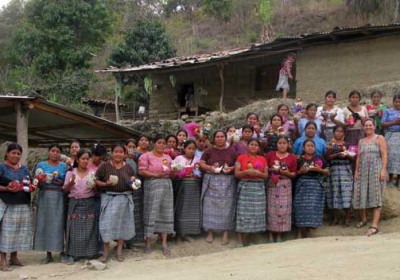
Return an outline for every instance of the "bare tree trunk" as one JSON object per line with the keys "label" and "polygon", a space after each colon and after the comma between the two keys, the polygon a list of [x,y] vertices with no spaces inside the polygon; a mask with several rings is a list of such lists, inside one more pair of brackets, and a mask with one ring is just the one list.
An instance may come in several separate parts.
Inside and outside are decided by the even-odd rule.
{"label": "bare tree trunk", "polygon": [[400,9],[400,3],[399,3],[400,1],[398,0],[396,0],[395,3],[394,13],[393,22],[397,22],[399,17]]}

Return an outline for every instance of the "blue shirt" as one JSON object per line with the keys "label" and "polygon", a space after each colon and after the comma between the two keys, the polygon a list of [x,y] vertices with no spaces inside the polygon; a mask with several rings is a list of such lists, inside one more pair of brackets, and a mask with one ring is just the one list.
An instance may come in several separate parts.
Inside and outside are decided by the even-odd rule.
{"label": "blue shirt", "polygon": [[[47,174],[50,178],[54,177],[55,172],[59,173],[58,174],[58,178],[56,179],[63,181],[65,180],[66,173],[67,171],[67,167],[66,163],[62,162],[55,166],[49,165],[47,161],[43,161],[43,162],[38,163],[35,168],[35,175],[38,168],[39,170],[39,168],[43,170],[43,173]],[[48,179],[47,181],[43,182],[44,187],[55,188],[60,188],[63,186],[61,185],[57,185],[52,182],[52,179]]]}
{"label": "blue shirt", "polygon": [[[399,118],[400,118],[400,110],[396,110],[393,108],[391,108],[384,111],[383,114],[381,121],[381,123],[384,122],[391,122]],[[392,125],[386,128],[386,129],[392,132],[400,132],[400,125]]]}
{"label": "blue shirt", "polygon": [[[325,142],[322,138],[316,137],[312,140],[315,142],[315,149],[316,149],[315,153],[319,156],[323,157],[325,155],[326,151],[326,144]],[[301,155],[303,152],[303,144],[306,139],[306,137],[304,136],[302,136],[296,140],[293,146],[293,150],[296,155]]]}

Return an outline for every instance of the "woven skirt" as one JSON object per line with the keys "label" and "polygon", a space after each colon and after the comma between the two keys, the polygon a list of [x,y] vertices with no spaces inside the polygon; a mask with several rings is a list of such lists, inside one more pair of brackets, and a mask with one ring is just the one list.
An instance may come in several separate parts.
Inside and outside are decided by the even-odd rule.
{"label": "woven skirt", "polygon": [[35,232],[33,249],[39,251],[64,252],[64,228],[65,224],[64,219],[65,218],[64,211],[64,193],[60,190],[40,190],[38,196]]}
{"label": "woven skirt", "polygon": [[238,184],[237,198],[236,215],[236,232],[246,233],[250,233],[261,232],[266,230],[266,217],[265,182],[263,181],[241,180]]}
{"label": "woven skirt", "polygon": [[0,201],[0,251],[4,253],[9,253],[19,251],[26,251],[31,249],[32,233],[32,222],[30,206],[26,204],[10,205],[5,204],[1,199]]}
{"label": "woven skirt", "polygon": [[200,200],[200,195],[201,181],[197,179],[185,179],[181,180],[176,180],[177,190],[178,188],[175,207],[175,231],[179,234],[185,235],[186,234],[200,234],[201,230],[201,223]]}
{"label": "woven skirt", "polygon": [[114,192],[108,192],[106,193],[102,193],[101,198],[101,207],[99,223],[99,229],[103,242],[109,242],[115,240],[129,240],[134,237],[135,233],[134,212],[134,206],[131,192],[118,193]]}
{"label": "woven skirt", "polygon": [[387,131],[385,134],[385,138],[387,142],[388,152],[387,150],[388,160],[388,168],[387,166],[388,173],[393,174],[400,174],[400,132],[393,132]]}
{"label": "woven skirt", "polygon": [[357,146],[360,139],[362,139],[365,135],[365,131],[364,133],[363,129],[356,129],[350,130],[349,128],[346,132],[345,139],[346,145],[351,146],[349,145],[353,145]]}
{"label": "woven skirt", "polygon": [[234,221],[236,198],[236,193],[235,180],[233,175],[213,174],[205,174],[202,186],[202,211],[203,227],[207,230],[212,230],[225,231],[234,229]]}
{"label": "woven skirt", "polygon": [[331,160],[329,169],[330,173],[327,179],[326,197],[327,201],[327,205],[329,209],[347,209],[351,207],[352,200],[353,182],[353,177],[352,168],[349,160]]}
{"label": "woven skirt", "polygon": [[278,184],[274,184],[272,180],[268,180],[267,189],[267,207],[267,227],[268,231],[275,232],[287,232],[291,230],[292,218],[292,183],[290,179],[286,178],[280,178]]}
{"label": "woven skirt", "polygon": [[322,179],[316,176],[306,176],[302,175],[304,176],[299,177],[296,183],[294,201],[294,205],[295,227],[310,227],[314,228],[318,227],[322,225],[323,218],[324,200],[324,191],[322,181]]}
{"label": "woven skirt", "polygon": [[172,183],[170,179],[146,179],[144,183],[144,233],[145,237],[151,237],[155,233],[174,233],[174,220],[173,197]]}
{"label": "woven skirt", "polygon": [[67,221],[66,239],[67,243],[67,254],[74,257],[94,257],[99,252],[98,243],[99,233],[98,224],[95,212],[95,200],[93,196],[89,198],[81,199],[69,198]]}

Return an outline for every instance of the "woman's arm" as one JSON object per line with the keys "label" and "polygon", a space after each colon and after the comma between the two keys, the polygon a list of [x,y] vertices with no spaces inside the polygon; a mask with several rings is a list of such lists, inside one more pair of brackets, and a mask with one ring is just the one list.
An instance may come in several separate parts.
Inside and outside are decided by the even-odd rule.
{"label": "woman's arm", "polygon": [[382,162],[382,168],[380,176],[380,180],[384,180],[386,176],[387,164],[387,145],[386,141],[383,136],[378,136],[378,143],[379,145]]}
{"label": "woman's arm", "polygon": [[357,181],[359,178],[358,169],[359,171],[360,159],[360,142],[358,145],[358,150],[359,152],[357,153],[356,164],[354,176],[354,180]]}

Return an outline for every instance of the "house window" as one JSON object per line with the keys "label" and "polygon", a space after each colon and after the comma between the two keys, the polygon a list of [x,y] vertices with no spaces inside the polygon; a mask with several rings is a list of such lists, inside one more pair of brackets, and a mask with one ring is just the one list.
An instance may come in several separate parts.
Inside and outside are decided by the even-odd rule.
{"label": "house window", "polygon": [[256,68],[255,82],[255,91],[267,91],[274,90],[278,81],[279,77],[279,74],[280,64],[271,64],[273,65],[261,66],[260,66]]}
{"label": "house window", "polygon": [[186,101],[186,95],[188,92],[192,92],[194,96],[194,87],[193,83],[188,83],[190,84],[182,84],[178,93],[178,102],[180,106],[181,107],[185,107]]}

